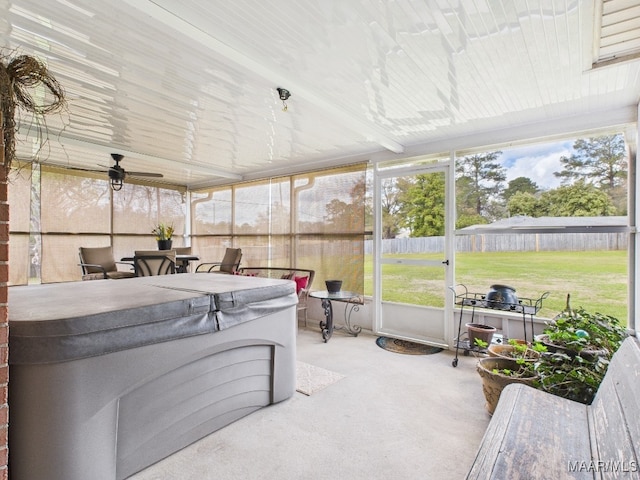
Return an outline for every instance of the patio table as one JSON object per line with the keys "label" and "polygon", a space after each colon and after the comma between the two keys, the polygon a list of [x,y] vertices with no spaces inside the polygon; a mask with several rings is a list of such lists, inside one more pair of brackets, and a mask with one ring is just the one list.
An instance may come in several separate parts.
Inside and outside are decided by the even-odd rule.
{"label": "patio table", "polygon": [[[320,321],[320,326],[324,342],[328,342],[332,335],[334,330],[338,330],[343,329],[351,335],[356,336],[361,332],[362,328],[356,325],[352,326],[350,320],[351,315],[354,310],[358,311],[360,305],[364,304],[362,296],[356,292],[346,291],[340,291],[335,293],[331,293],[326,291],[315,291],[310,293],[310,297],[321,299],[326,321]],[[336,301],[345,303],[345,324],[341,326],[334,326],[333,319],[333,310],[332,301]]]}
{"label": "patio table", "polygon": [[[199,256],[190,254],[177,254],[176,257],[176,273],[187,273],[188,271],[189,262],[194,261],[199,261]],[[135,257],[124,257],[120,259],[123,262],[133,262]]]}

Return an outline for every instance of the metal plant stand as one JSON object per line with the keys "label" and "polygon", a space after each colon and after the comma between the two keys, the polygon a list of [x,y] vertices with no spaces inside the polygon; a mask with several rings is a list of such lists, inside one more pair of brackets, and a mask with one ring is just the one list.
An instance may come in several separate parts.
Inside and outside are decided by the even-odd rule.
{"label": "metal plant stand", "polygon": [[[534,326],[533,319],[542,306],[542,301],[548,297],[551,292],[545,292],[537,299],[519,298],[517,303],[498,302],[494,301],[488,302],[486,299],[486,294],[474,293],[469,292],[465,285],[459,284],[454,287],[449,287],[454,293],[455,297],[454,304],[460,306],[460,313],[458,329],[458,334],[455,340],[456,344],[455,358],[452,362],[452,367],[457,367],[458,363],[458,353],[460,348],[462,348],[465,356],[471,351],[485,351],[476,346],[470,345],[468,340],[461,340],[461,326],[465,307],[472,308],[471,319],[471,323],[473,323],[476,308],[481,308],[522,314],[524,335],[525,343],[527,340],[527,315],[530,319],[531,337],[532,341],[534,337]],[[457,293],[456,288],[460,287],[464,290],[462,293]]]}

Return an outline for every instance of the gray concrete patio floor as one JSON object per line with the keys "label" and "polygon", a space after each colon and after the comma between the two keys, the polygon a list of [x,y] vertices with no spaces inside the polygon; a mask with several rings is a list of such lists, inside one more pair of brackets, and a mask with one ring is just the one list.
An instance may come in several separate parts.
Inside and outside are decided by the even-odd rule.
{"label": "gray concrete patio floor", "polygon": [[460,354],[458,368],[452,366],[454,352],[444,351],[431,355],[405,355],[386,351],[376,345],[376,336],[362,332],[357,338],[337,331],[328,343],[324,343],[317,328],[301,328],[298,335],[298,360],[342,374],[345,378],[310,396],[296,392],[291,399],[258,411],[203,439],[132,477],[133,480],[314,479],[462,479],[466,475],[490,418],[485,410],[480,378],[475,370],[476,358]]}

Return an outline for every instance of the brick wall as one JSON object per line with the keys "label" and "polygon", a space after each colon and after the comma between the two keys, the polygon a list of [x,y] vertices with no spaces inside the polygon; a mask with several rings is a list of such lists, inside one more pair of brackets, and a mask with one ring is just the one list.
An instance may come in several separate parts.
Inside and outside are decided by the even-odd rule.
{"label": "brick wall", "polygon": [[9,374],[8,359],[8,318],[7,309],[9,256],[8,258],[9,240],[9,216],[7,170],[0,165],[0,480],[8,480],[7,462],[8,456],[8,378]]}

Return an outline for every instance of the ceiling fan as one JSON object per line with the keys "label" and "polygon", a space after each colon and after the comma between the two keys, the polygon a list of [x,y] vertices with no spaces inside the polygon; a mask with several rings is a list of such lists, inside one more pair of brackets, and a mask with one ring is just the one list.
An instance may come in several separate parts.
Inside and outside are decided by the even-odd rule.
{"label": "ceiling fan", "polygon": [[[111,187],[114,191],[118,191],[122,189],[123,183],[127,176],[146,177],[162,178],[164,176],[159,173],[125,171],[124,168],[120,166],[120,161],[125,157],[122,154],[112,153],[111,156],[115,163],[112,167],[103,167],[108,169],[107,171]],[[103,172],[103,170],[73,168],[76,170],[96,172]]]}

